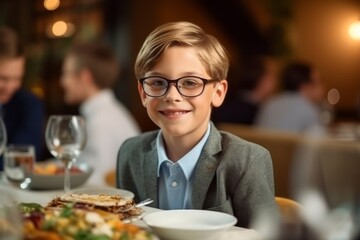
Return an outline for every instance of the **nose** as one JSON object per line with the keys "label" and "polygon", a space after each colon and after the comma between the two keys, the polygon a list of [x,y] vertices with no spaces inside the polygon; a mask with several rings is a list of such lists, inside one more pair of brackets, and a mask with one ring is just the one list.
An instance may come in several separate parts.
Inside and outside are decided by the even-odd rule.
{"label": "nose", "polygon": [[175,101],[179,100],[183,97],[182,96],[179,92],[177,88],[175,83],[170,83],[168,87],[168,89],[165,95],[164,96],[166,101],[172,101],[170,100]]}

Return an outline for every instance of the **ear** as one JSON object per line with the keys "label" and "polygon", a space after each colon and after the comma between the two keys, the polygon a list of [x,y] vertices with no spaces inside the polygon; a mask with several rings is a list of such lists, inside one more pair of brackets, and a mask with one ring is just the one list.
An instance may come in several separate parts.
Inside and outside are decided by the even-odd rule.
{"label": "ear", "polygon": [[147,99],[147,95],[144,93],[142,85],[138,82],[137,89],[138,87],[138,90],[143,106],[146,107]]}
{"label": "ear", "polygon": [[227,91],[228,87],[228,83],[227,80],[224,79],[217,83],[212,96],[212,102],[211,102],[213,107],[220,107],[223,102],[225,98]]}

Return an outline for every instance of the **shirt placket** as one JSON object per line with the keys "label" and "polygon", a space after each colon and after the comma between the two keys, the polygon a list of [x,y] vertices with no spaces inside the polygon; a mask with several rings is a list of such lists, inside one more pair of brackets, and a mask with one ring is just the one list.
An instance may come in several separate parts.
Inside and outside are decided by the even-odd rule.
{"label": "shirt placket", "polygon": [[179,164],[172,164],[174,165],[168,164],[171,166],[168,166],[170,171],[169,170],[170,174],[167,180],[167,186],[168,198],[169,202],[172,206],[172,209],[182,209],[183,207],[184,184],[182,180],[183,171],[182,170]]}

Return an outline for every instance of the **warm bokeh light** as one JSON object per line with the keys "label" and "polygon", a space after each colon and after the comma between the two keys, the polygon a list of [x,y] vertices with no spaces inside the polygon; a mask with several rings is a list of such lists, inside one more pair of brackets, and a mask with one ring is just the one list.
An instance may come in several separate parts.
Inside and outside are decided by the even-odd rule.
{"label": "warm bokeh light", "polygon": [[357,21],[353,23],[349,26],[348,32],[351,38],[356,40],[360,40],[360,21]]}
{"label": "warm bokeh light", "polygon": [[337,104],[340,100],[340,91],[339,93],[338,89],[333,88],[330,90],[329,91],[327,95],[328,102],[333,105]]}
{"label": "warm bokeh light", "polygon": [[74,24],[70,22],[67,22],[60,20],[52,24],[47,27],[46,33],[49,38],[56,38],[69,37],[73,35],[74,35],[76,29]]}
{"label": "warm bokeh light", "polygon": [[54,36],[61,36],[65,35],[65,34],[67,31],[67,24],[63,21],[58,21],[54,23],[52,27],[52,32]]}
{"label": "warm bokeh light", "polygon": [[50,11],[55,10],[59,7],[60,3],[60,0],[44,0],[44,7],[48,10]]}

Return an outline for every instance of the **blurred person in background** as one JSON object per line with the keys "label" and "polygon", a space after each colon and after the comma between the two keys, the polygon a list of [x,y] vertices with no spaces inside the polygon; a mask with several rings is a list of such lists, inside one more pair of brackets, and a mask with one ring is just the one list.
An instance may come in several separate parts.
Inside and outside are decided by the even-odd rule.
{"label": "blurred person in background", "polygon": [[[41,157],[43,149],[43,136],[44,118],[45,116],[43,102],[30,92],[21,87],[25,70],[25,61],[26,63],[24,47],[21,43],[15,31],[2,25],[0,28],[0,110],[4,121],[7,134],[7,144],[30,144],[35,146],[36,155],[37,161]],[[0,164],[0,169],[3,168],[2,158]]]}
{"label": "blurred person in background", "polygon": [[110,49],[103,45],[95,43],[77,43],[68,52],[64,60],[61,84],[64,90],[64,99],[67,104],[80,104],[80,113],[85,117],[87,132],[87,142],[85,147],[78,160],[87,162],[95,169],[89,180],[90,184],[105,185],[105,175],[113,169],[115,169],[117,153],[121,144],[125,139],[140,134],[140,129],[137,123],[126,107],[120,102],[116,98],[111,88],[115,83],[119,74],[119,64],[116,58],[112,53]]}
{"label": "blurred person in background", "polygon": [[324,99],[324,88],[318,71],[311,65],[305,62],[292,62],[286,66],[281,75],[281,82],[283,91],[267,101],[260,110],[255,124],[259,127],[298,133],[324,134],[324,129],[321,120],[321,105]]}
{"label": "blurred person in background", "polygon": [[276,67],[275,60],[270,57],[264,56],[253,57],[246,60],[243,64],[238,84],[239,86],[234,96],[227,99],[225,101],[221,108],[216,108],[213,110],[212,121],[215,123],[226,122],[253,125],[259,109],[263,102],[267,100],[274,92],[277,84]]}

